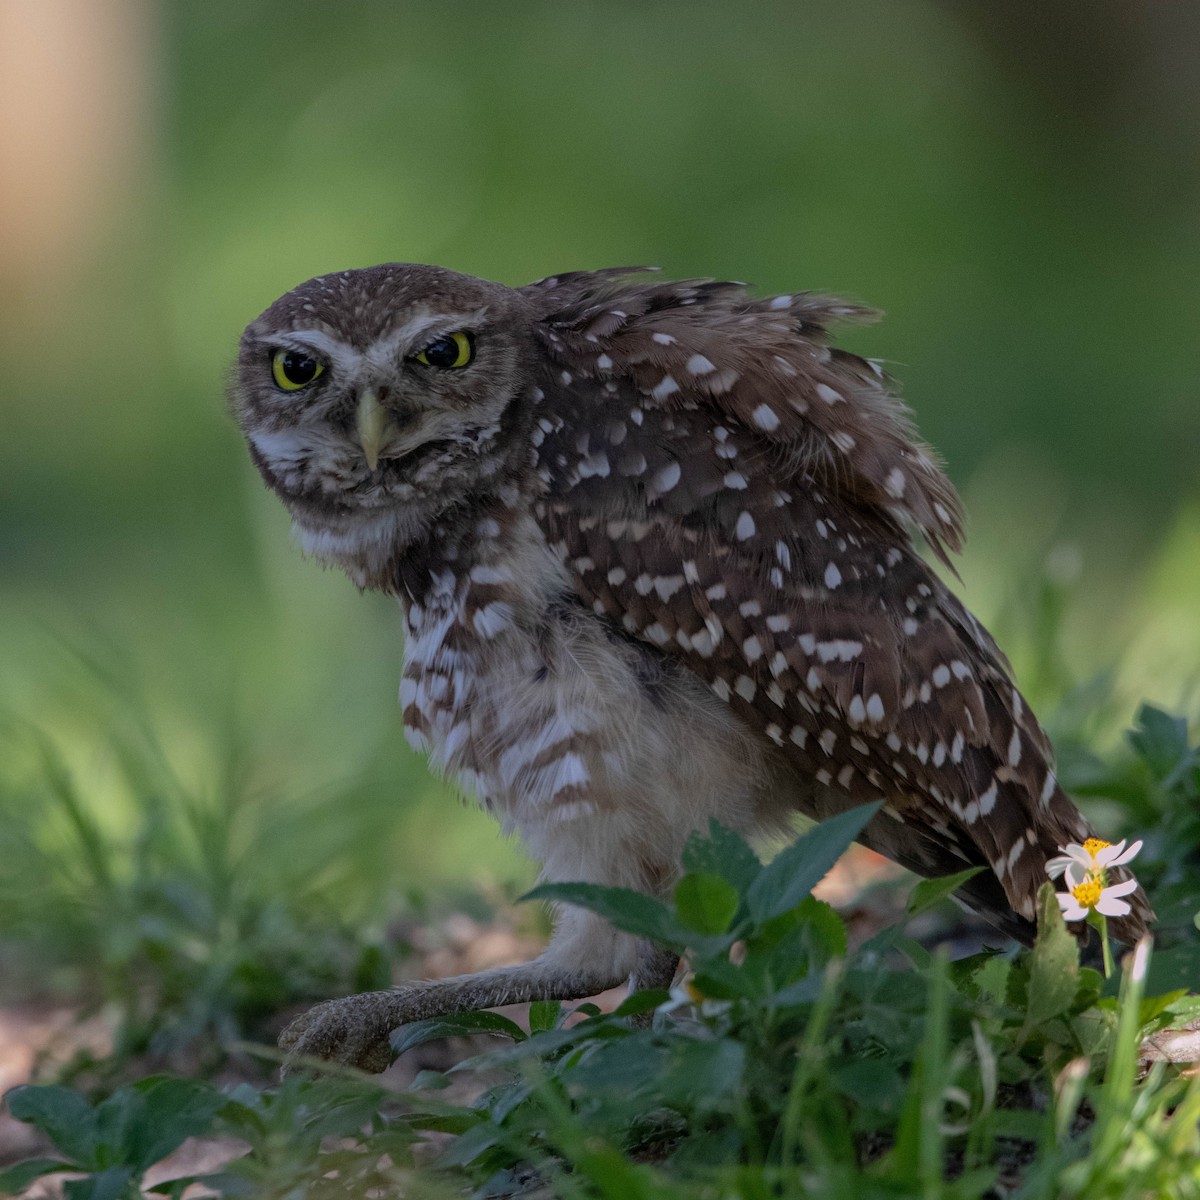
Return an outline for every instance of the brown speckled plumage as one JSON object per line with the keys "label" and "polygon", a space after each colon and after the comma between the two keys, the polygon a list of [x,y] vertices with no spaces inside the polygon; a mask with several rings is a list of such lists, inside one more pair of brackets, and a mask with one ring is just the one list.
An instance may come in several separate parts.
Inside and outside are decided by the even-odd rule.
{"label": "brown speckled plumage", "polygon": [[[796,810],[818,817],[875,798],[885,803],[863,841],[928,876],[980,864],[991,868],[964,888],[964,899],[1015,936],[1027,936],[1047,858],[1090,830],[1056,782],[1044,734],[989,636],[915,551],[914,533],[943,560],[962,543],[958,497],[877,366],[827,345],[827,326],[865,311],[811,293],[753,299],[740,284],[662,281],[630,270],[563,275],[517,290],[424,266],[393,265],[323,277],[291,291],[246,330],[234,405],[264,477],[292,511],[302,543],[363,585],[394,593],[407,610],[402,702],[406,733],[507,826],[519,832],[552,879],[587,879],[653,891],[668,887],[691,829],[714,817],[746,832],[780,826]],[[631,972],[662,981],[663,959],[580,913],[563,913],[550,949],[534,965],[416,991],[353,999],[333,1014],[307,1018],[287,1036],[293,1048],[359,1062],[354,1002],[375,1028],[507,995],[579,995]],[[283,393],[271,382],[271,355],[283,348],[322,364],[313,386]],[[473,358],[455,368],[430,367],[420,353],[434,339],[469,333]],[[1143,927],[1148,911],[1141,901],[1119,931],[1129,939]]]}

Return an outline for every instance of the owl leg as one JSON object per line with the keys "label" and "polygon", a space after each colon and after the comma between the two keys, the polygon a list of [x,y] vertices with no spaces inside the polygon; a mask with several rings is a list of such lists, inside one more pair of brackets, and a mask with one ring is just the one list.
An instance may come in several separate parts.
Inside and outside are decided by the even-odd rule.
{"label": "owl leg", "polygon": [[[293,1021],[281,1034],[278,1042],[290,1059],[318,1058],[374,1072],[383,1071],[391,1062],[390,1034],[404,1024],[461,1011],[471,1011],[536,1000],[570,1000],[590,996],[617,986],[632,976],[641,980],[638,940],[613,929],[606,921],[582,910],[569,909],[562,913],[550,945],[532,962],[442,980],[414,982],[391,990],[365,993],[319,1004]],[[662,986],[666,959],[645,956],[654,969],[639,986]]]}
{"label": "owl leg", "polygon": [[637,963],[629,978],[630,992],[641,990],[668,990],[672,984],[679,962],[679,955],[652,942],[640,941],[638,947]]}

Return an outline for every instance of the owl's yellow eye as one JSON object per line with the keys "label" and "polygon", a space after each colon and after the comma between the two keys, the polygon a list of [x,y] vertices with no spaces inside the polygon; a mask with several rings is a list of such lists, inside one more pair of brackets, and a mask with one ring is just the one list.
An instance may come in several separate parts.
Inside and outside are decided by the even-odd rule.
{"label": "owl's yellow eye", "polygon": [[454,332],[438,337],[415,355],[416,360],[422,364],[442,368],[461,368],[467,366],[474,358],[474,344],[471,335],[465,332]]}
{"label": "owl's yellow eye", "polygon": [[274,381],[279,388],[285,391],[297,391],[309,385],[325,371],[324,365],[307,354],[292,350],[280,349],[275,352],[272,359],[272,369]]}

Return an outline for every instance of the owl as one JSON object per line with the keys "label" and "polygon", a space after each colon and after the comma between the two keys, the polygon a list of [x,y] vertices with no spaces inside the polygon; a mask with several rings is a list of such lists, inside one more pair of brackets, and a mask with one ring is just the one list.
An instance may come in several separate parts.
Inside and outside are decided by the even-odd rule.
{"label": "owl", "polygon": [[[819,819],[872,800],[883,804],[859,840],[927,877],[983,866],[960,897],[1010,935],[1028,940],[1048,856],[1092,833],[1056,780],[1049,743],[991,637],[918,553],[919,541],[946,565],[963,538],[960,500],[879,365],[830,346],[828,326],[872,314],[813,292],[755,298],[739,283],[663,280],[641,269],[572,272],[515,289],[432,266],[392,264],[315,277],[280,298],[244,331],[231,401],[258,472],[289,510],[302,549],[368,588],[395,596],[403,613],[402,721],[408,741],[523,841],[549,881],[585,881],[661,894],[672,886],[686,839],[714,819],[747,835],[783,831],[797,812]],[[545,953],[526,964],[319,1004],[283,1032],[285,1049],[377,1070],[388,1064],[390,1031],[409,1020],[539,998],[577,999],[619,984],[666,986],[676,957],[582,910],[563,910]],[[1116,931],[1133,939],[1150,914],[1141,897]]]}

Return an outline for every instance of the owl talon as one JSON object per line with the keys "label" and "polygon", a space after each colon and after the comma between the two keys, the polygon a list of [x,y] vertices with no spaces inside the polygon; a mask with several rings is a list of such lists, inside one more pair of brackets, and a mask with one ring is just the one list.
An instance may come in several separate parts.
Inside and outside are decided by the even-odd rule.
{"label": "owl talon", "polygon": [[396,998],[393,993],[378,992],[359,994],[318,1004],[292,1021],[279,1035],[278,1044],[288,1055],[283,1069],[285,1075],[294,1071],[303,1059],[320,1059],[372,1073],[380,1073],[390,1065],[392,1057],[389,1037],[392,1025],[386,1016]]}

